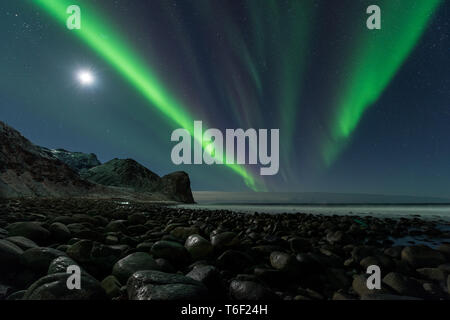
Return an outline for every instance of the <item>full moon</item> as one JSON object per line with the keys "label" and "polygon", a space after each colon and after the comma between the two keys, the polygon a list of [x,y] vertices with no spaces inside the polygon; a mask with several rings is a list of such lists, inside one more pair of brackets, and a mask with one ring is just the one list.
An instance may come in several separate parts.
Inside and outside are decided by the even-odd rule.
{"label": "full moon", "polygon": [[83,71],[79,71],[77,75],[78,81],[84,86],[88,86],[93,84],[95,79],[94,78],[93,74],[89,71],[85,70],[81,70]]}

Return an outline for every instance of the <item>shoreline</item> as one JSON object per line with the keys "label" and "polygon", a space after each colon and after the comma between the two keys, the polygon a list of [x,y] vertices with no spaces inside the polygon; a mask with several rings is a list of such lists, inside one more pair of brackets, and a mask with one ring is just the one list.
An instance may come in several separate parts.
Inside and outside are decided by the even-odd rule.
{"label": "shoreline", "polygon": [[178,204],[173,206],[179,208],[197,210],[208,210],[212,211],[219,210],[228,210],[232,212],[241,213],[280,214],[311,214],[329,216],[337,215],[342,216],[357,216],[364,217],[369,216],[394,219],[404,218],[409,219],[420,218],[424,220],[429,220],[450,224],[450,205],[444,204],[346,204],[282,204],[269,203],[265,204],[253,203],[198,203],[194,204]]}
{"label": "shoreline", "polygon": [[[117,200],[89,200],[85,199],[45,200],[0,201],[0,254],[1,260],[0,285],[8,288],[0,299],[17,300],[61,299],[164,300],[180,299],[185,300],[319,300],[400,299],[450,300],[450,231],[440,229],[438,223],[417,218],[407,219],[403,218],[395,219],[353,215],[349,216],[306,214],[257,214],[234,213],[228,210],[197,210],[130,201],[126,203]],[[64,268],[72,263],[80,266],[84,273],[83,292],[76,295],[64,287],[68,276]],[[381,290],[371,291],[366,287],[367,269],[369,265],[377,265],[381,268],[382,286]],[[406,239],[423,236],[435,243],[431,247],[405,242],[400,245],[391,239]]]}

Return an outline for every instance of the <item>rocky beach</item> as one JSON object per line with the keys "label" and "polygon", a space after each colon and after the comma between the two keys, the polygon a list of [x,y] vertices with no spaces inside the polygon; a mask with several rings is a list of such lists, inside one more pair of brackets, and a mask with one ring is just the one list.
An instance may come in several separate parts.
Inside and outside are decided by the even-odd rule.
{"label": "rocky beach", "polygon": [[[135,202],[118,199],[2,199],[0,205],[0,299],[13,300],[77,299],[124,300],[255,300],[260,301],[283,300],[403,300],[407,299],[450,300],[450,234],[436,222],[418,219],[392,219],[369,216],[326,216],[306,214],[247,214],[224,211],[191,210],[143,202]],[[382,282],[380,290],[368,290],[366,268],[371,265],[377,265],[381,268]],[[78,265],[82,271],[81,290],[69,290],[66,283],[69,275],[66,271],[70,265]],[[395,245],[393,239],[418,236],[427,236],[434,248],[410,243],[400,246]]]}

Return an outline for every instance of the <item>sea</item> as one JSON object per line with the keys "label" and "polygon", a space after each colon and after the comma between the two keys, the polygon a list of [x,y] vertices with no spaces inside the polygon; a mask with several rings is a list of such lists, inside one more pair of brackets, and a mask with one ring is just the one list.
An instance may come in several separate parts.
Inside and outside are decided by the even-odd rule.
{"label": "sea", "polygon": [[420,235],[408,236],[400,238],[390,238],[394,243],[393,245],[403,246],[423,244],[435,248],[444,243],[450,243],[450,205],[424,204],[393,204],[389,205],[383,204],[370,204],[365,205],[359,204],[326,204],[275,204],[251,203],[247,204],[239,203],[200,203],[189,205],[179,205],[176,207],[197,210],[226,210],[234,212],[247,213],[257,213],[278,214],[283,213],[296,214],[339,215],[359,216],[362,217],[367,216],[396,219],[405,218],[417,218],[435,222],[435,227],[449,235],[442,238],[434,238],[432,239],[425,235]]}

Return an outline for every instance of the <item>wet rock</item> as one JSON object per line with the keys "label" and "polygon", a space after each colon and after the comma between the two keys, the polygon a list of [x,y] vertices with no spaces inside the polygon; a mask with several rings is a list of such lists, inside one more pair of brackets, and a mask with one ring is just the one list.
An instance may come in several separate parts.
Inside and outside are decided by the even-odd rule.
{"label": "wet rock", "polygon": [[356,246],[358,247],[354,247],[351,253],[351,255],[354,261],[358,263],[364,258],[374,254],[374,250],[375,251],[373,247],[365,246]]}
{"label": "wet rock", "polygon": [[107,277],[101,282],[101,285],[107,296],[111,299],[117,297],[121,295],[121,285],[120,283],[116,277],[112,275],[111,275]]}
{"label": "wet rock", "polygon": [[402,296],[407,295],[417,296],[420,297],[424,295],[424,291],[420,285],[416,282],[411,280],[407,277],[399,273],[395,272],[390,272],[382,280],[383,284],[387,285],[397,293]]}
{"label": "wet rock", "polygon": [[401,253],[404,247],[400,246],[394,246],[396,247],[387,248],[384,252],[384,254],[391,257],[391,258],[400,259],[401,257]]}
{"label": "wet rock", "polygon": [[29,269],[33,270],[39,274],[46,274],[52,261],[57,258],[63,256],[68,256],[63,252],[55,249],[43,247],[36,248],[32,248],[25,251],[22,256],[24,263]]}
{"label": "wet rock", "polygon": [[331,244],[339,243],[343,241],[344,235],[342,231],[338,230],[339,231],[329,232],[326,237],[327,241]]}
{"label": "wet rock", "polygon": [[274,268],[283,272],[286,272],[292,274],[297,274],[299,271],[299,265],[295,257],[289,254],[282,252],[278,252],[276,251],[271,253],[270,258],[270,262],[273,268]]}
{"label": "wet rock", "polygon": [[25,295],[26,291],[27,290],[19,290],[21,291],[17,291],[9,295],[9,296],[5,299],[9,301],[22,300],[24,295]]}
{"label": "wet rock", "polygon": [[58,222],[54,222],[49,226],[49,230],[53,238],[59,241],[66,241],[71,238],[71,233],[68,227],[62,223]]}
{"label": "wet rock", "polygon": [[46,229],[42,227],[39,223],[31,222],[18,222],[8,225],[7,229],[10,236],[22,236],[38,243],[41,243],[46,240],[50,237],[50,232]]}
{"label": "wet rock", "polygon": [[67,280],[70,275],[66,273],[57,273],[45,276],[34,283],[29,287],[24,295],[23,300],[101,300],[106,299],[106,295],[98,280],[86,275],[81,277],[81,290],[70,290],[67,286]]}
{"label": "wet rock", "polygon": [[209,292],[213,294],[217,297],[221,296],[223,292],[223,286],[224,284],[219,271],[216,267],[209,265],[198,265],[193,268],[186,276],[202,283],[208,288]]}
{"label": "wet rock", "polygon": [[[51,261],[51,262],[48,268],[47,274],[66,273],[69,266],[78,266],[78,265],[75,261],[70,258],[66,256],[60,256]],[[83,274],[83,269],[82,272]]]}
{"label": "wet rock", "polygon": [[421,276],[427,279],[435,281],[443,282],[445,281],[447,277],[447,273],[442,270],[438,268],[420,268],[416,270]]}
{"label": "wet rock", "polygon": [[0,284],[0,301],[5,299],[11,292],[11,287]]}
{"label": "wet rock", "polygon": [[324,268],[317,259],[316,259],[310,254],[302,253],[300,253],[296,255],[296,259],[301,270],[307,273],[311,272],[315,270],[321,270]]}
{"label": "wet rock", "polygon": [[120,260],[114,265],[112,274],[122,283],[126,283],[129,277],[134,273],[138,271],[145,270],[159,270],[159,267],[153,258],[149,254],[141,252],[137,252],[129,255],[124,258]]}
{"label": "wet rock", "polygon": [[7,235],[9,234],[7,230],[0,228],[0,239],[3,239],[9,236]]}
{"label": "wet rock", "polygon": [[278,296],[268,288],[261,284],[256,282],[252,281],[232,280],[230,284],[229,292],[232,299],[239,300],[247,300],[251,301],[266,300],[279,300]]}
{"label": "wet rock", "polygon": [[171,241],[162,240],[155,243],[152,247],[151,251],[154,256],[158,258],[163,258],[168,260],[172,262],[176,265],[182,265],[188,263],[189,259],[189,254],[184,246],[177,242]]}
{"label": "wet rock", "polygon": [[432,283],[431,283],[428,282],[423,284],[423,288],[430,299],[443,299],[445,296],[445,294],[439,285]]}
{"label": "wet rock", "polygon": [[368,276],[369,275],[365,274],[363,275],[359,275],[355,276],[352,283],[352,287],[355,292],[361,297],[367,295],[365,296],[375,293],[384,294],[389,293],[382,285],[381,289],[374,289],[372,290],[368,288],[367,283]]}
{"label": "wet rock", "polygon": [[194,234],[189,236],[186,240],[185,245],[186,250],[188,251],[190,255],[193,260],[198,260],[204,258],[208,256],[212,253],[213,249],[212,245],[209,241],[197,234]]}
{"label": "wet rock", "polygon": [[117,232],[126,233],[127,228],[126,224],[126,220],[115,220],[108,223],[108,224],[105,228],[105,232]]}
{"label": "wet rock", "polygon": [[174,273],[178,270],[166,259],[162,258],[159,258],[155,260],[160,269],[157,270],[167,273]]}
{"label": "wet rock", "polygon": [[346,289],[350,287],[352,283],[352,280],[350,276],[349,277],[345,271],[346,270],[335,268],[328,268],[327,270],[326,268],[327,285],[328,285],[336,290],[341,289]]}
{"label": "wet rock", "polygon": [[251,248],[252,254],[259,257],[261,259],[268,260],[270,256],[271,253],[275,251],[283,251],[283,248],[279,246],[271,245],[258,245],[260,246],[255,246]]}
{"label": "wet rock", "polygon": [[90,261],[99,269],[104,272],[111,272],[113,266],[120,258],[123,253],[123,249],[119,246],[112,246],[104,245],[100,243],[94,243],[90,252]]}
{"label": "wet rock", "polygon": [[155,242],[142,242],[136,246],[136,249],[141,252],[150,252],[152,247],[154,243]]}
{"label": "wet rock", "polygon": [[118,244],[119,243],[119,239],[118,236],[109,234],[105,238],[105,244],[112,245]]}
{"label": "wet rock", "polygon": [[199,229],[197,227],[193,226],[189,227],[177,227],[173,229],[170,233],[173,236],[184,241],[190,236],[199,233]]}
{"label": "wet rock", "polygon": [[439,248],[438,246],[437,251],[441,252],[444,255],[449,259],[450,259],[450,244],[446,243],[439,245]]}
{"label": "wet rock", "polygon": [[360,261],[360,265],[365,271],[370,266],[375,265],[379,267],[380,267],[382,275],[384,275],[391,271],[394,267],[395,266],[393,262],[388,256],[382,255],[379,255],[375,256],[370,256],[365,258]]}
{"label": "wet rock", "polygon": [[191,278],[177,274],[170,274],[157,271],[140,271],[133,274],[128,281],[127,288],[128,296],[130,300],[203,300],[208,299],[208,291],[202,283]]}
{"label": "wet rock", "polygon": [[19,247],[23,250],[25,250],[33,248],[37,248],[38,246],[35,242],[31,240],[21,236],[12,236],[14,237],[9,237],[4,239],[12,243],[13,243]]}
{"label": "wet rock", "polygon": [[425,267],[434,267],[445,262],[445,258],[441,252],[437,251],[425,246],[413,246],[409,247],[405,247],[402,251],[401,255],[401,259],[405,261],[415,269]]}
{"label": "wet rock", "polygon": [[222,232],[211,237],[211,244],[212,244],[214,248],[219,250],[221,249],[230,248],[238,245],[240,241],[239,242],[239,237],[233,232]]}
{"label": "wet rock", "polygon": [[76,261],[80,263],[84,263],[92,261],[91,260],[91,250],[93,246],[93,242],[90,240],[81,240],[68,247],[67,252],[66,250],[67,255]]}

